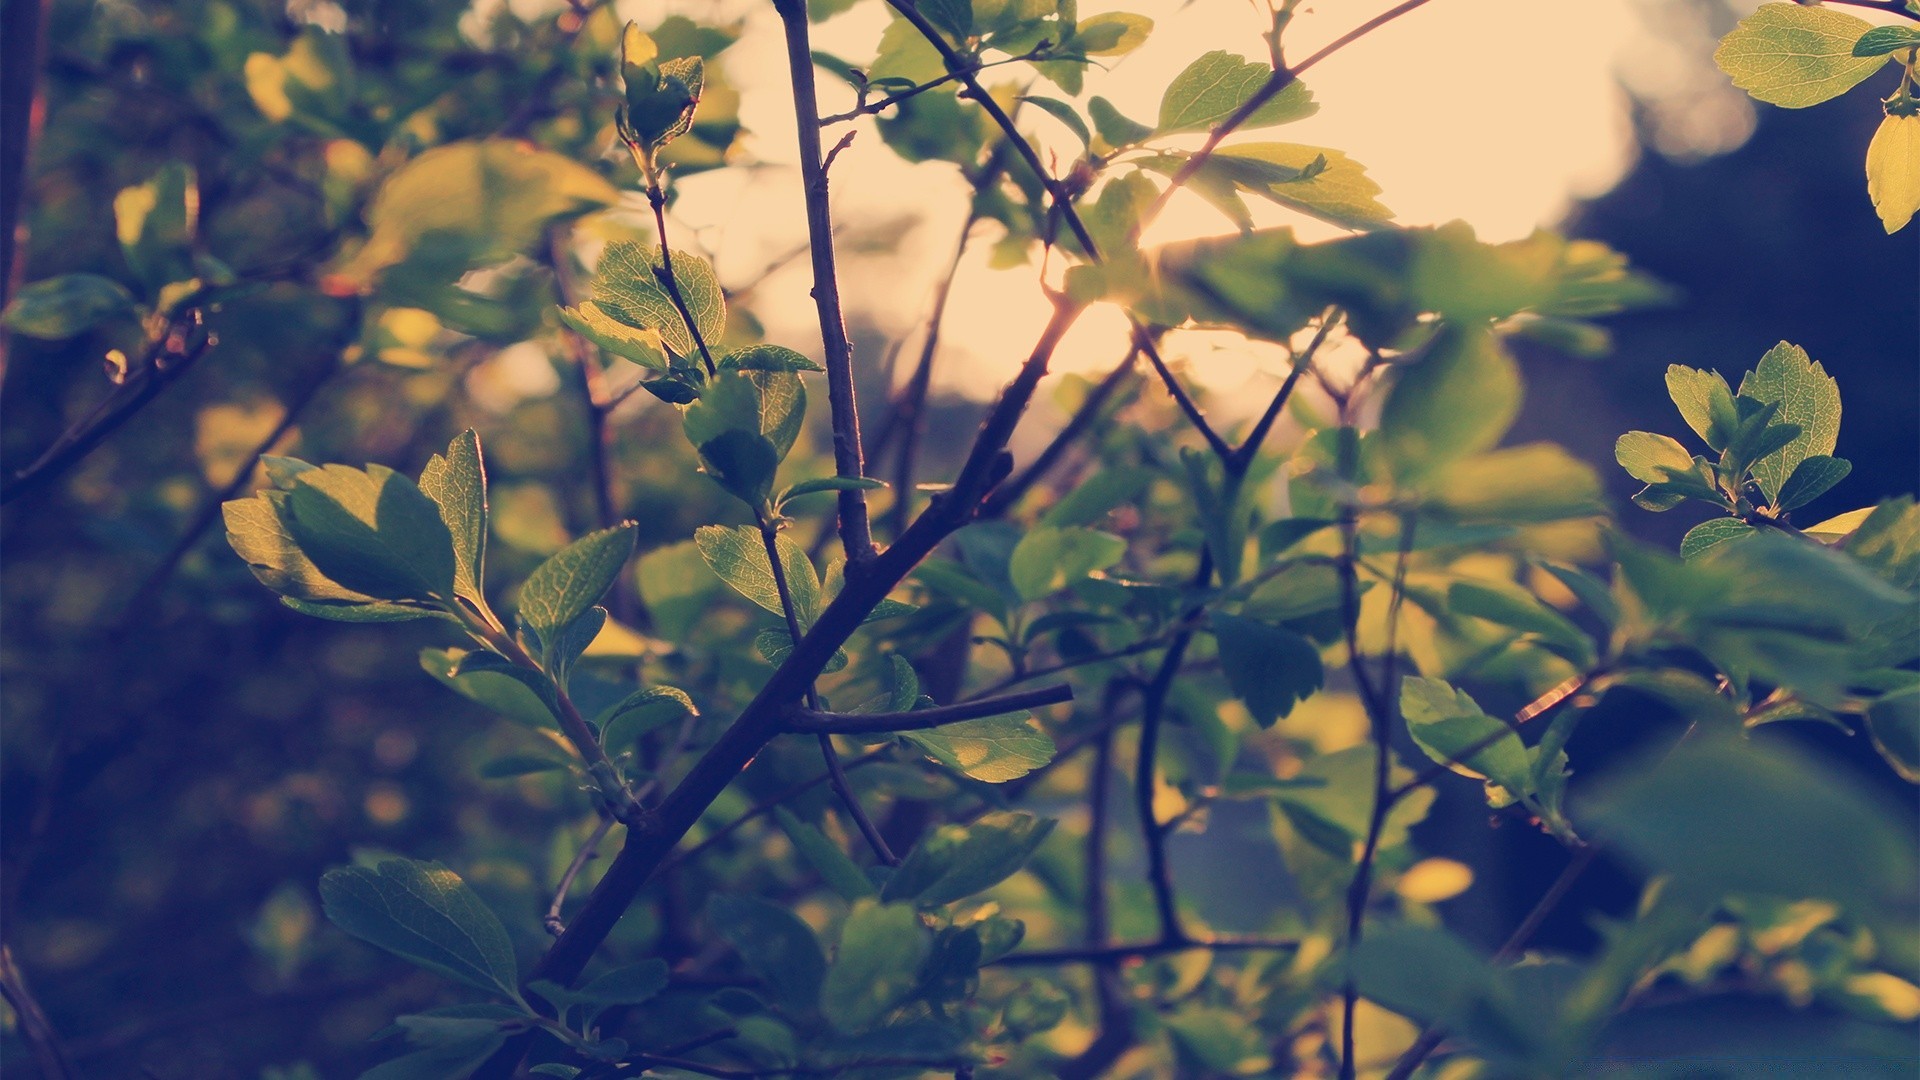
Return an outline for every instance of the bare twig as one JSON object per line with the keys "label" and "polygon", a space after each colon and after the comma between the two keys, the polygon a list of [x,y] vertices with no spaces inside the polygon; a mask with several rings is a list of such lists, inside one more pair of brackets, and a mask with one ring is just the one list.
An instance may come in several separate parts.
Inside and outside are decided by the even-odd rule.
{"label": "bare twig", "polygon": [[579,849],[567,867],[556,887],[554,896],[542,921],[543,925],[550,934],[557,937],[565,930],[561,912],[574,883],[588,862],[596,857],[599,845],[604,839],[614,823],[612,817],[603,811],[595,828]]}
{"label": "bare twig", "polygon": [[196,361],[218,342],[200,328],[198,309],[192,310],[151,341],[139,366],[85,418],[61,434],[36,460],[0,483],[0,504],[7,503],[44,485],[67,472],[193,366]]}

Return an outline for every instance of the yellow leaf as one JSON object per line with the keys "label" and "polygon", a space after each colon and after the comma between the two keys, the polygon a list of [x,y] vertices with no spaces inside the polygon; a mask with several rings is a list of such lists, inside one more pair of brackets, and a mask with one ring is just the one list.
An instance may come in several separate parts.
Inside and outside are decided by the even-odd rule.
{"label": "yellow leaf", "polygon": [[1897,116],[1887,115],[1878,128],[1868,148],[1866,159],[1868,191],[1887,233],[1891,234],[1904,227],[1920,207],[1920,115]]}

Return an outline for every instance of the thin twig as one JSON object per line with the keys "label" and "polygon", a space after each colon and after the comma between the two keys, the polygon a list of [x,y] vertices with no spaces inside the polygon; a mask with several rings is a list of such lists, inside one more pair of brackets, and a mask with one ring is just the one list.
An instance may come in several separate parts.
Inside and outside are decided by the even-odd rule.
{"label": "thin twig", "polygon": [[553,898],[542,921],[543,925],[550,934],[557,937],[565,931],[562,913],[566,899],[575,881],[588,862],[597,856],[597,850],[614,823],[610,815],[601,812],[597,825],[570,862],[557,885]]}
{"label": "thin twig", "polygon": [[0,504],[8,503],[54,480],[74,467],[138,412],[192,368],[197,360],[218,343],[215,337],[200,330],[198,309],[183,317],[188,325],[178,320],[150,344],[137,370],[129,374],[126,381],[105,397],[88,416],[61,434],[36,460],[0,483]]}
{"label": "thin twig", "polygon": [[78,1076],[54,1028],[30,990],[12,955],[10,946],[0,943],[0,995],[10,1007],[18,1023],[20,1035],[32,1052],[44,1080],[78,1080]]}
{"label": "thin twig", "polygon": [[[860,803],[847,781],[839,757],[828,732],[820,731],[818,741],[833,790],[877,857],[887,865],[895,867],[899,862]],[[777,542],[777,529],[771,518],[761,511],[758,515],[759,530],[791,642],[801,641],[802,631]],[[808,709],[820,716],[820,702],[815,688],[810,681],[803,693]]]}

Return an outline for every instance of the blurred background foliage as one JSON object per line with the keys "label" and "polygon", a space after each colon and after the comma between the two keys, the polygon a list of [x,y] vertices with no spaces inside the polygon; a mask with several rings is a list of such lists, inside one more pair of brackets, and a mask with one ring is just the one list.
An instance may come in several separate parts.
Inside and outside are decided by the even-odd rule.
{"label": "blurred background foliage", "polygon": [[[474,193],[435,188],[388,215],[398,229],[423,227],[436,204],[484,206],[475,245],[521,229],[533,241],[551,208],[485,204],[486,169],[554,168],[556,197],[634,205],[632,164],[600,157],[612,108],[587,88],[615,62],[616,21],[429,0],[249,2],[245,0],[56,0],[46,9],[45,116],[26,189],[24,281],[91,270],[154,302],[114,233],[115,196],[184,165],[196,182],[200,275],[224,296],[205,327],[218,344],[70,474],[9,504],[0,525],[0,696],[5,938],[88,1075],[188,1078],[343,1076],[378,1056],[365,1039],[398,1011],[441,1000],[436,980],[390,964],[320,923],[312,883],[358,848],[457,856],[467,878],[501,910],[519,910],[544,888],[528,869],[563,865],[570,852],[528,808],[565,801],[561,786],[479,780],[476,767],[512,750],[512,735],[420,673],[414,653],[441,640],[429,626],[343,626],[295,616],[257,586],[205,516],[257,443],[300,410],[282,445],[313,461],[380,461],[410,474],[465,426],[482,432],[494,485],[495,563],[509,580],[600,521],[586,450],[593,431],[578,367],[549,349],[551,281],[534,260],[463,281],[491,252],[435,243],[432,265],[407,265],[408,244],[383,252],[365,178],[420,148],[483,135],[535,135],[555,158],[471,163]],[[1529,404],[1512,439],[1554,438],[1596,464],[1623,506],[1632,484],[1610,464],[1613,438],[1626,428],[1671,429],[1658,372],[1675,362],[1740,370],[1782,337],[1804,345],[1840,381],[1848,416],[1838,450],[1856,471],[1809,519],[1910,490],[1919,453],[1914,233],[1887,239],[1869,215],[1834,211],[1859,201],[1859,152],[1878,117],[1761,110],[1751,138],[1726,153],[1677,161],[1662,154],[1646,111],[1639,160],[1614,189],[1575,207],[1564,228],[1608,243],[1681,292],[1676,306],[1611,320],[1617,350],[1594,364],[1529,363]],[[62,343],[11,338],[0,410],[0,460],[9,474],[30,462],[110,389],[101,353],[142,348],[141,329],[110,325]],[[612,414],[616,504],[640,523],[642,552],[686,540],[695,525],[721,517],[722,497],[697,473],[672,411],[640,394]],[[1483,868],[1477,893],[1504,901],[1448,915],[1466,935],[1493,944],[1544,886],[1552,840],[1530,831],[1489,829],[1473,791],[1450,790],[1422,829]],[[1202,840],[1176,839],[1173,855],[1198,907],[1221,929],[1258,925],[1270,847],[1235,844],[1231,821]],[[740,136],[736,96],[711,64],[698,126],[673,149],[682,174],[719,163]],[[1624,876],[1601,872],[1549,922],[1542,943],[1580,946],[1596,912],[1620,914],[1637,893]],[[937,401],[923,472],[941,474],[974,421],[972,402]],[[1857,782],[1905,792],[1856,739],[1810,726],[1800,736],[1859,763]],[[680,19],[655,32],[671,52],[721,53],[730,35]],[[1172,428],[1172,411],[1151,393],[1127,406],[1126,422],[1148,438]],[[1625,512],[1627,528],[1670,545],[1691,521]],[[771,791],[790,764],[768,753],[741,787]],[[872,324],[854,326],[859,356],[886,357],[891,345]],[[338,232],[368,214],[376,242],[339,248]],[[726,855],[716,873],[751,874],[751,847]],[[350,286],[377,273],[389,287],[367,302]],[[673,564],[654,561],[653,597],[677,580]],[[755,276],[727,280],[749,313]],[[1591,751],[1601,758],[1634,750],[1627,737]],[[1055,392],[1069,403],[1087,384],[1069,377]],[[1586,727],[1628,732],[1645,717]],[[351,37],[320,33],[352,15]],[[649,933],[638,910],[621,934]]]}

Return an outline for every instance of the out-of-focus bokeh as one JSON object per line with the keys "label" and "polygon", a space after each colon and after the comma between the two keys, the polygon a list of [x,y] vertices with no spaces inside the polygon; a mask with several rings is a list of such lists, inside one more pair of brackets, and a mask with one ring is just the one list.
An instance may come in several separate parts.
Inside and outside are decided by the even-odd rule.
{"label": "out-of-focus bokeh", "polygon": [[[398,1010],[434,1000],[433,979],[383,980],[364,948],[321,928],[312,882],[358,848],[459,859],[478,889],[506,893],[569,854],[472,769],[498,742],[478,712],[423,675],[412,658],[432,629],[325,624],[279,609],[210,530],[176,553],[208,499],[358,330],[353,306],[273,284],[217,316],[218,350],[51,490],[17,501],[0,518],[0,836],[5,850],[4,937],[89,1076],[198,1080],[352,1074],[378,1055],[364,1040]],[[1613,476],[1625,526],[1670,543],[1690,524],[1632,509],[1610,445],[1627,428],[1673,429],[1660,375],[1673,362],[1740,372],[1781,338],[1803,345],[1838,378],[1848,414],[1838,450],[1856,470],[1811,516],[1913,489],[1920,452],[1920,309],[1915,232],[1884,236],[1865,195],[1860,159],[1887,87],[1877,78],[1836,103],[1797,113],[1754,105],[1710,65],[1712,42],[1752,5],[1708,0],[1438,0],[1310,73],[1325,107],[1288,137],[1340,147],[1364,163],[1404,222],[1466,220],[1489,239],[1551,226],[1605,241],[1678,289],[1673,307],[1614,321],[1615,352],[1594,362],[1528,357],[1529,405],[1513,438],[1560,440]],[[284,52],[290,27],[341,23],[331,0],[239,5],[230,0],[54,0],[49,10],[45,121],[27,192],[27,281],[115,259],[112,197],[173,159],[198,164],[208,247],[235,267],[295,261],[327,212],[326,178],[294,168],[255,127],[222,121],[251,108],[240,61],[252,51]],[[363,362],[319,388],[298,431],[301,457],[415,468],[462,427],[482,429],[495,482],[496,561],[515,577],[594,521],[575,369],[537,344],[464,343],[427,367],[408,366],[408,325],[394,324],[385,362]],[[776,341],[815,345],[777,19],[758,3],[735,3],[743,36],[725,58],[754,168],[685,179],[672,219]],[[951,164],[899,164],[864,120],[832,172],[856,348],[872,412],[912,352],[961,228],[965,186]],[[391,37],[355,41],[356,63],[396,71],[426,54],[458,56],[437,137],[494,131],[541,76],[516,50],[515,22],[551,11],[534,0],[466,9],[451,0],[390,0],[378,12]],[[956,278],[924,473],[936,477],[1045,318],[1032,267],[993,269],[983,242]],[[96,400],[106,382],[97,341],[11,343],[0,410],[0,465],[18,469]],[[688,456],[670,408],[641,395],[614,415],[621,512],[643,523],[642,550],[686,539],[697,521]],[[1141,1],[1156,37],[1089,86],[1138,113],[1197,47],[1256,52],[1261,11],[1239,0]],[[1205,335],[1172,335],[1167,346],[1223,416],[1268,397],[1273,357]],[[1428,826],[1504,853],[1504,870],[1475,884],[1529,902],[1535,838],[1483,837],[1484,812],[1462,799]],[[1058,386],[1115,364],[1125,347],[1117,318],[1089,318],[1062,351]],[[1300,17],[1296,57],[1388,5],[1318,0]],[[1203,848],[1177,848],[1183,866],[1220,875],[1196,897],[1228,925],[1232,892],[1253,887]],[[823,27],[817,45],[828,52],[871,40],[881,16],[868,4]],[[1177,201],[1154,235],[1169,238],[1218,229],[1211,210]],[[707,0],[617,5],[644,26]],[[1577,937],[1591,906],[1573,904],[1547,933]],[[1033,126],[1066,161],[1069,135]],[[1600,880],[1588,903],[1621,903]],[[11,1038],[0,1068],[25,1067]],[[463,849],[484,822],[488,850]]]}

